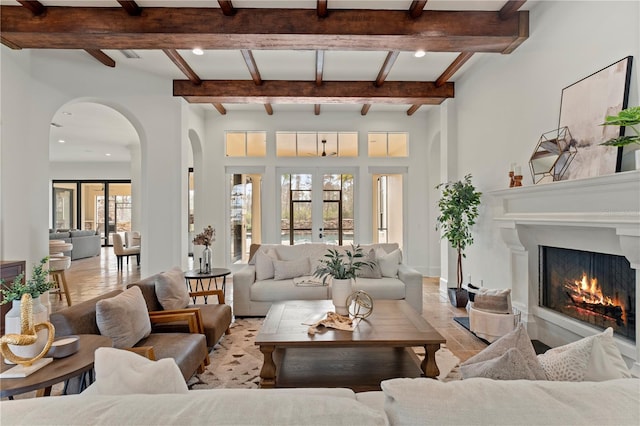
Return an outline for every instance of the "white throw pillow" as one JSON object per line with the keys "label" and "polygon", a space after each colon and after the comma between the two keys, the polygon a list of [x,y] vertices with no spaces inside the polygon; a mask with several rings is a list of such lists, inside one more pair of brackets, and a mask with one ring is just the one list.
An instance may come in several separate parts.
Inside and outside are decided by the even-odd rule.
{"label": "white throw pillow", "polygon": [[96,322],[101,334],[113,339],[113,347],[118,348],[132,348],[137,342],[146,337],[151,333],[151,325],[147,308],[142,292],[138,286],[133,286],[115,297],[99,300],[96,305]]}
{"label": "white throw pillow", "polygon": [[274,271],[274,280],[281,280],[294,278],[309,275],[310,271],[310,263],[308,258],[306,257],[297,260],[285,261],[275,260],[273,261]]}
{"label": "white throw pillow", "polygon": [[551,349],[544,354],[538,355],[538,359],[545,371],[549,380],[564,381],[601,381],[622,378],[629,378],[631,375],[613,339],[613,330],[610,326],[603,332],[593,336],[589,336],[572,343]]}
{"label": "white throw pillow", "polygon": [[125,350],[103,347],[96,350],[94,364],[96,379],[93,385],[88,388],[83,394],[98,395],[158,394],[187,393],[188,389],[180,370],[173,358],[166,358],[155,361],[150,360],[138,354]]}
{"label": "white throw pillow", "polygon": [[381,271],[383,277],[390,277],[394,278],[397,277],[399,265],[402,260],[402,255],[400,249],[395,249],[390,253],[386,253],[386,251],[380,247],[375,250],[375,256]]}
{"label": "white throw pillow", "polygon": [[544,370],[537,359],[535,351],[525,328],[521,322],[514,330],[501,337],[482,351],[461,364],[461,366],[481,362],[500,357],[510,349],[514,348],[518,349],[521,354],[527,362],[527,366],[538,380],[546,380],[546,375]]}
{"label": "white throw pillow", "polygon": [[517,348],[511,348],[499,357],[476,363],[461,365],[460,369],[463,379],[468,379],[474,377],[483,377],[498,380],[536,380],[535,374],[531,371],[523,354]]}
{"label": "white throw pillow", "polygon": [[370,263],[364,265],[357,271],[356,276],[361,278],[365,278],[382,279],[382,272],[376,258],[374,249],[370,249],[369,251],[362,259],[363,263],[365,261]]}
{"label": "white throw pillow", "polygon": [[184,278],[183,272],[179,267],[175,267],[158,275],[155,281],[155,287],[156,295],[164,310],[182,309],[187,307],[190,301],[189,294]]}
{"label": "white throw pillow", "polygon": [[255,259],[256,276],[256,280],[260,281],[274,278],[274,267],[273,262],[278,259],[276,252],[272,249],[268,249],[264,250],[261,249],[256,252]]}

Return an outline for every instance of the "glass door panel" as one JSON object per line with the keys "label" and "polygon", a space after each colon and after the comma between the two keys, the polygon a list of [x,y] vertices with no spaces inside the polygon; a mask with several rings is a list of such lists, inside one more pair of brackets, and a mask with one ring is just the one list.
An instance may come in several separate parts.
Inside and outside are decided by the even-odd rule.
{"label": "glass door panel", "polygon": [[124,234],[126,232],[131,230],[131,183],[108,183],[108,197],[109,201],[108,205],[109,229],[109,239],[108,244],[112,244],[111,238],[111,234],[115,232]]}
{"label": "glass door panel", "polygon": [[230,255],[231,263],[247,263],[249,260],[249,251],[252,243],[261,243],[261,190],[262,175],[258,174],[230,174],[231,182],[230,215]]}
{"label": "glass door panel", "polygon": [[53,185],[54,205],[52,227],[55,229],[72,229],[76,228],[76,221],[74,208],[76,195],[76,184],[70,183],[54,183]]}
{"label": "glass door panel", "polygon": [[81,183],[81,198],[82,200],[80,209],[82,221],[86,229],[93,229],[98,230],[102,239],[103,245],[105,245],[107,235],[106,231],[105,210],[106,203],[105,196],[105,185],[102,183]]}
{"label": "glass door panel", "polygon": [[402,248],[403,240],[403,176],[400,174],[378,174],[373,176],[373,221],[374,227],[373,232],[374,242],[379,243],[398,243]]}

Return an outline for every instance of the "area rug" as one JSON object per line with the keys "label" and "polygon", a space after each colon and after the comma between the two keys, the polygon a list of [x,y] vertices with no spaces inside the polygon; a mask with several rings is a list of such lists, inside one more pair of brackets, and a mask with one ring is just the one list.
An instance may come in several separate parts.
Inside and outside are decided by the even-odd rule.
{"label": "area rug", "polygon": [[[263,359],[262,354],[254,343],[264,318],[241,318],[234,321],[231,326],[231,333],[223,337],[210,353],[211,362],[204,373],[195,376],[188,382],[190,389],[231,388],[258,388],[260,379],[259,375]],[[439,380],[445,380],[459,363],[459,359],[446,347],[442,347],[436,354],[436,361],[440,371]],[[417,346],[414,350],[420,358],[424,357],[424,348]]]}

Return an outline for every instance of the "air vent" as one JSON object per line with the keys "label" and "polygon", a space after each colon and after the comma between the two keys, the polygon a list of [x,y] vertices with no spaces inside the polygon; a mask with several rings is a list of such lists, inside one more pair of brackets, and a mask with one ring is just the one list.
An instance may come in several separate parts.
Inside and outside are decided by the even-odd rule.
{"label": "air vent", "polygon": [[129,49],[127,50],[120,50],[120,51],[126,58],[131,59],[140,59],[140,56],[134,51]]}
{"label": "air vent", "polygon": [[51,126],[58,128],[64,127],[62,125],[54,122],[49,123],[51,124]]}

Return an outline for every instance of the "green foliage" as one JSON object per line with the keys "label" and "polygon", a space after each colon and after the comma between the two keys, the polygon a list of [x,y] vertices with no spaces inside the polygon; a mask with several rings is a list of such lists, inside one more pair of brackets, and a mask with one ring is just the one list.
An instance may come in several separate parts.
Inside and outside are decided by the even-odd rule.
{"label": "green foliage", "polygon": [[478,215],[478,206],[480,205],[482,192],[477,192],[471,181],[471,175],[467,174],[462,181],[441,183],[435,187],[442,190],[442,195],[438,203],[440,214],[437,218],[436,230],[442,229],[442,239],[447,239],[451,246],[457,250],[458,256],[458,280],[457,285],[460,290],[462,283],[462,263],[461,258],[466,257],[464,253],[465,248],[472,244],[474,240],[471,232],[471,228],[476,222]]}
{"label": "green foliage", "polygon": [[353,251],[345,250],[344,254],[335,249],[328,249],[328,254],[324,255],[325,259],[321,259],[319,265],[313,275],[315,277],[323,277],[323,284],[329,276],[339,279],[347,279],[356,278],[356,274],[359,269],[366,265],[371,265],[372,262],[356,260],[364,257],[362,249],[359,245],[355,246],[351,245]]}
{"label": "green foliage", "polygon": [[20,300],[23,294],[29,293],[34,298],[38,297],[53,287],[53,283],[49,281],[49,270],[44,267],[50,258],[47,256],[41,260],[38,265],[34,265],[31,279],[24,281],[24,273],[17,276],[14,280],[12,285],[7,285],[4,280],[0,280],[0,292],[4,298],[0,304],[8,303],[16,300]]}
{"label": "green foliage", "polygon": [[601,125],[605,126],[609,125],[618,126],[624,126],[630,128],[636,135],[628,135],[616,137],[602,143],[600,145],[621,147],[633,143],[640,144],[640,131],[634,126],[640,124],[640,105],[622,110],[615,116],[607,116]]}

